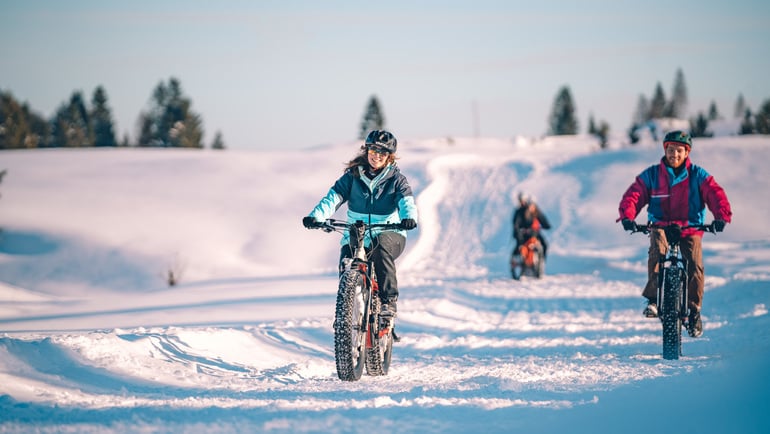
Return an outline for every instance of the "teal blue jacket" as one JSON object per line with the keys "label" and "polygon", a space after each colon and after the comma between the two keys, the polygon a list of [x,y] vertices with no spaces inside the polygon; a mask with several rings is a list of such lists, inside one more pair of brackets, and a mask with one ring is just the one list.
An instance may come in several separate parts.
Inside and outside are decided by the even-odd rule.
{"label": "teal blue jacket", "polygon": [[[407,218],[418,220],[418,214],[412,190],[406,178],[400,171],[397,165],[394,163],[387,166],[375,178],[370,180],[364,173],[362,165],[347,169],[310,213],[309,215],[317,221],[324,221],[330,218],[343,203],[348,203],[347,222],[351,223],[360,220],[367,224],[380,223],[392,223],[396,224]],[[383,230],[379,228],[374,228],[366,231],[365,246],[370,246],[372,237],[376,237]],[[340,244],[345,245],[349,243],[349,234],[345,232]],[[396,230],[401,234],[406,237],[406,230]]]}

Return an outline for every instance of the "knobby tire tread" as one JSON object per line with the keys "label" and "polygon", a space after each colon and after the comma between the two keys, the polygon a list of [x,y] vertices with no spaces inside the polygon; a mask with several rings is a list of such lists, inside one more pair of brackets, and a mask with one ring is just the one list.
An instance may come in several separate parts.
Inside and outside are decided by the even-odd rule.
{"label": "knobby tire tread", "polygon": [[661,320],[662,324],[663,352],[663,358],[667,360],[676,360],[681,356],[682,340],[682,321],[680,311],[683,279],[682,278],[682,270],[677,268],[664,269],[663,286],[664,295]]}
{"label": "knobby tire tread", "polygon": [[[366,365],[367,374],[373,376],[378,376],[387,375],[389,368],[391,358],[392,346],[392,335],[389,333],[380,338],[378,337],[377,332],[378,327],[372,327],[372,333],[371,340],[372,344],[371,348],[367,348]],[[381,309],[381,302],[376,296],[372,303],[372,316],[376,319]]]}
{"label": "knobby tire tread", "polygon": [[360,273],[354,270],[348,270],[341,276],[337,295],[334,328],[334,342],[336,366],[339,379],[345,381],[358,381],[363,373],[365,352],[365,342],[358,348],[358,343],[354,341],[357,335],[354,329],[358,327],[354,312],[356,291],[356,287],[360,286],[363,292],[363,279]]}

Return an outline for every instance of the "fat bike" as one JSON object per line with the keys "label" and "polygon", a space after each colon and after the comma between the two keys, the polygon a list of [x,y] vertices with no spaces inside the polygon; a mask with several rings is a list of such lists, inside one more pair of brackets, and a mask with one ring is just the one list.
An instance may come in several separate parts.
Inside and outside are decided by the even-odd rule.
{"label": "fat bike", "polygon": [[349,233],[352,258],[343,258],[340,267],[340,276],[336,302],[334,325],[334,344],[336,368],[339,379],[345,381],[356,381],[360,379],[365,368],[368,375],[376,376],[387,375],[391,362],[394,335],[393,331],[395,316],[381,313],[381,304],[378,285],[373,264],[368,258],[364,245],[364,238],[367,230],[371,228],[380,228],[386,230],[403,229],[400,224],[375,224],[367,225],[360,221],[351,224],[341,221],[331,219],[318,223],[314,228],[328,232]]}
{"label": "fat bike", "polygon": [[658,270],[657,299],[658,317],[662,324],[662,357],[667,360],[677,360],[682,354],[682,329],[687,326],[689,316],[688,299],[688,274],[687,263],[681,255],[680,244],[682,230],[691,228],[716,234],[713,223],[708,225],[700,225],[682,226],[675,224],[659,227],[650,225],[638,226],[629,232],[648,234],[654,229],[662,229],[666,237],[667,247],[665,254],[660,257]]}
{"label": "fat bike", "polygon": [[519,280],[523,275],[532,276],[539,279],[544,275],[545,267],[545,260],[543,252],[543,246],[536,236],[532,235],[527,241],[520,245],[518,251],[513,251],[510,260],[511,275],[514,280]]}

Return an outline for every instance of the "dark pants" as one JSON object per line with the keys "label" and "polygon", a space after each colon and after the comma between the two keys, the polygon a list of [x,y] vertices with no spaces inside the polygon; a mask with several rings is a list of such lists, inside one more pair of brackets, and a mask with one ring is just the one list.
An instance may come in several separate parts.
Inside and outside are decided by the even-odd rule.
{"label": "dark pants", "polygon": [[[373,264],[375,273],[379,287],[380,298],[384,302],[397,300],[399,294],[396,274],[395,259],[398,258],[405,248],[405,237],[395,232],[386,231],[379,234],[370,247],[366,249],[369,259]],[[340,259],[353,257],[349,245],[344,245],[341,249]]]}
{"label": "dark pants", "polygon": [[[702,254],[702,238],[698,236],[690,236],[681,238],[680,245],[680,252],[687,265],[688,275],[688,307],[693,310],[700,311],[704,292],[704,268]],[[652,302],[656,302],[660,257],[664,256],[667,248],[667,240],[663,230],[656,228],[650,232],[650,245],[648,263],[648,280],[642,295]]]}

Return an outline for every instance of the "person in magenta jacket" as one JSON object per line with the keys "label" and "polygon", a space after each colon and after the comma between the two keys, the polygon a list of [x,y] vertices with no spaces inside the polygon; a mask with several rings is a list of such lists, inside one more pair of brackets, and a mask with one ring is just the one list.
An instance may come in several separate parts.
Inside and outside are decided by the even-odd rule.
{"label": "person in magenta jacket", "polygon": [[[661,227],[673,223],[681,225],[701,225],[705,223],[706,207],[714,215],[714,230],[721,232],[732,217],[730,204],[724,190],[705,169],[692,163],[689,157],[692,147],[692,138],[684,131],[672,131],[665,135],[663,142],[665,154],[659,163],[649,167],[639,174],[624,194],[619,205],[619,218],[625,230],[636,230],[635,218],[646,205],[648,222],[652,227],[648,263],[648,280],[642,294],[648,301],[643,314],[649,318],[657,318],[658,311],[656,303],[659,257],[664,255],[667,247],[666,237]],[[703,327],[700,315],[704,290],[704,271],[702,253],[702,231],[690,228],[682,231],[681,252],[687,263],[688,277],[688,305],[689,309],[688,332],[691,337],[701,336]]]}

